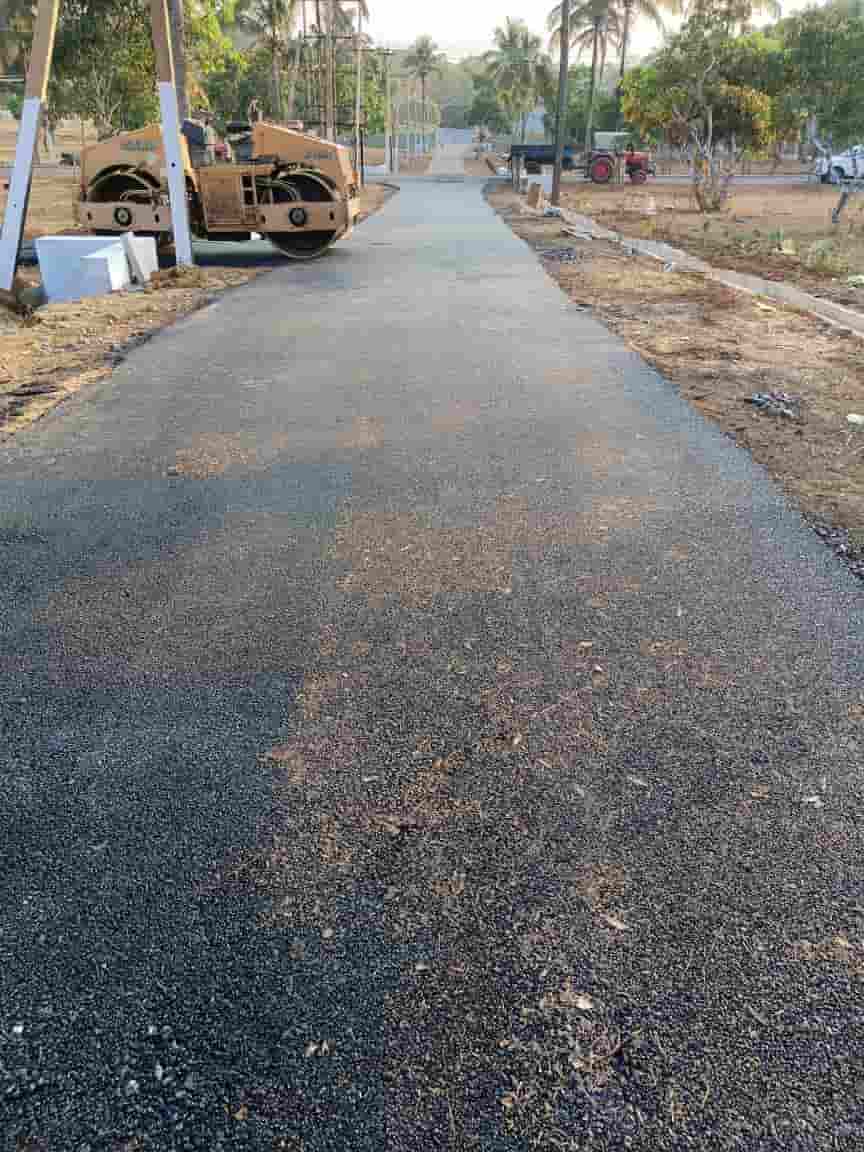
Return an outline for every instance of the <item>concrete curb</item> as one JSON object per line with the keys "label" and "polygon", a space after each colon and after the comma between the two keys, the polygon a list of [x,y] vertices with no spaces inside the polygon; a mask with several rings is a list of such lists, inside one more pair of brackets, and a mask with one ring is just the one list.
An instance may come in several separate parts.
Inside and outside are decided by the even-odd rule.
{"label": "concrete curb", "polygon": [[685,271],[699,272],[714,281],[736,290],[773,299],[852,333],[864,340],[864,315],[844,306],[812,295],[785,283],[765,280],[759,277],[726,269],[719,269],[696,257],[662,242],[630,237],[602,228],[589,217],[570,212],[563,212],[562,217],[567,224],[597,239],[602,239],[628,248],[641,255],[647,256]]}

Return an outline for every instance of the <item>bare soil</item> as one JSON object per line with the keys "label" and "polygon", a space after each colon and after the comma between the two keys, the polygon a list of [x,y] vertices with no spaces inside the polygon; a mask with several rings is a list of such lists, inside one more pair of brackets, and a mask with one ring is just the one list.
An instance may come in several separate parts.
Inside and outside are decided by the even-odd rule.
{"label": "bare soil", "polygon": [[562,199],[565,207],[592,217],[601,225],[628,235],[665,241],[715,265],[795,284],[806,291],[864,311],[864,287],[848,283],[849,277],[864,274],[864,196],[850,200],[837,226],[831,224],[831,214],[839,199],[838,189],[816,183],[793,185],[766,183],[762,185],[733,185],[732,199],[724,212],[706,217],[699,213],[686,186],[676,188],[650,182],[642,186],[598,185],[570,180]]}
{"label": "bare soil", "polygon": [[[80,153],[82,145],[82,130],[80,122],[76,120],[62,121],[53,135],[58,159],[61,152]],[[0,165],[10,164],[14,157],[17,138],[18,121],[2,119],[0,123]],[[86,144],[95,142],[98,136],[90,123],[84,125],[83,139]],[[47,160],[49,157],[39,157]]]}
{"label": "bare soil", "polygon": [[[43,235],[78,231],[73,208],[79,196],[79,186],[75,169],[57,169],[36,170],[33,177],[25,227],[25,238],[30,239]],[[7,182],[4,178],[0,183],[0,219],[5,209],[7,194]]]}
{"label": "bare soil", "polygon": [[[664,271],[658,262],[627,256],[615,245],[597,241],[581,241],[563,233],[560,221],[526,214],[521,201],[510,189],[492,189],[488,199],[517,235],[539,251],[544,267],[573,301],[588,308],[676,386],[684,398],[754,456],[784,488],[814,528],[838,550],[858,575],[864,577],[864,431],[847,423],[847,413],[864,413],[864,346],[858,338],[807,315],[732,290],[694,274]],[[748,402],[754,393],[785,392],[799,400],[793,418],[765,413]],[[544,250],[573,252],[572,261],[543,257]]]}
{"label": "bare soil", "polygon": [[[155,332],[205,305],[217,293],[242,285],[267,269],[261,267],[172,269],[157,274],[145,290],[40,307],[27,317],[15,314],[0,303],[0,441],[41,416],[84,385],[108,376],[130,349],[147,340]],[[27,235],[72,230],[71,197],[66,194],[75,183],[64,175],[37,175],[32,184]],[[377,210],[394,191],[381,185],[369,185],[363,190],[360,223]],[[39,271],[26,267],[18,272],[19,287],[38,288]]]}

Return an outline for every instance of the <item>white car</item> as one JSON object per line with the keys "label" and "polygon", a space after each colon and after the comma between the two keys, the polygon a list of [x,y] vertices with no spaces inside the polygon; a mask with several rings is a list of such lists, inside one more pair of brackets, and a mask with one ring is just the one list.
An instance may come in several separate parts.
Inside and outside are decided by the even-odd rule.
{"label": "white car", "polygon": [[845,180],[864,179],[864,147],[856,145],[841,153],[831,155],[825,154],[819,156],[816,162],[815,171],[820,177],[822,183],[829,183],[838,184]]}

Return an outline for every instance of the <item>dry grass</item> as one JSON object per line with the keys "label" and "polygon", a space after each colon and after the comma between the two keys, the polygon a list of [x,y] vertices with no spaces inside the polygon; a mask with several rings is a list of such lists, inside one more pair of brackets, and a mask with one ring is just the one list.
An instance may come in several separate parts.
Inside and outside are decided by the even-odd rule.
{"label": "dry grass", "polygon": [[[718,285],[697,275],[665,271],[656,262],[627,257],[617,247],[601,242],[583,242],[563,235],[559,223],[521,214],[508,216],[515,232],[535,247],[574,247],[581,257],[575,264],[544,260],[544,266],[573,300],[589,308],[681,389],[681,395],[743,445],[778,480],[809,518],[847,530],[853,547],[864,531],[864,436],[846,422],[847,413],[864,411],[864,372],[861,341],[815,319]],[[785,391],[801,398],[801,421],[762,414],[745,401],[753,392]],[[500,211],[518,211],[518,201],[509,190],[493,192],[491,201]]]}
{"label": "dry grass", "polygon": [[[568,184],[564,200],[566,207],[597,219],[598,223],[628,235],[662,240],[696,255],[717,266],[752,272],[773,280],[786,280],[851,306],[864,308],[864,289],[847,285],[847,277],[864,272],[864,198],[850,201],[838,226],[831,225],[831,214],[840,197],[836,188],[818,185],[738,185],[725,212],[705,217],[697,211],[687,189],[649,183],[641,187],[599,186],[584,182]],[[656,211],[654,215],[645,215],[650,202]]]}
{"label": "dry grass", "polygon": [[[154,287],[138,293],[122,293],[70,303],[59,303],[42,307],[26,320],[0,309],[0,438],[8,436],[39,417],[85,385],[110,374],[124,348],[141,341],[154,331],[201,307],[211,294],[246,282],[258,273],[257,269],[196,269],[196,283],[165,292]],[[38,284],[38,273],[27,269],[21,279]]]}

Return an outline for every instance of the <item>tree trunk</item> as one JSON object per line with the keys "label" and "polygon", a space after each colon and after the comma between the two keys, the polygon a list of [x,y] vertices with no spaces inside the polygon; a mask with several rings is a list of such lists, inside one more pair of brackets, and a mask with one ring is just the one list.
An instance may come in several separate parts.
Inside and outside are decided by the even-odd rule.
{"label": "tree trunk", "polygon": [[591,153],[593,136],[593,118],[596,90],[598,54],[599,50],[599,32],[600,26],[599,21],[594,24],[594,29],[588,105],[586,119],[585,142],[585,159],[587,163]]}
{"label": "tree trunk", "polygon": [[276,122],[282,122],[281,62],[280,57],[280,45],[274,41],[271,45],[271,113]]}
{"label": "tree trunk", "polygon": [[189,110],[185,40],[185,23],[184,0],[168,0],[172,52],[175,76],[175,85],[177,97],[180,123],[189,118]]}
{"label": "tree trunk", "polygon": [[624,0],[624,19],[622,31],[620,57],[619,78],[616,90],[616,127],[620,129],[621,121],[621,99],[626,66],[627,51],[629,46],[629,37],[633,0]]}
{"label": "tree trunk", "polygon": [[299,44],[292,44],[292,59],[286,99],[286,117],[289,121],[295,118],[295,110],[297,79],[300,65],[300,49]]}

